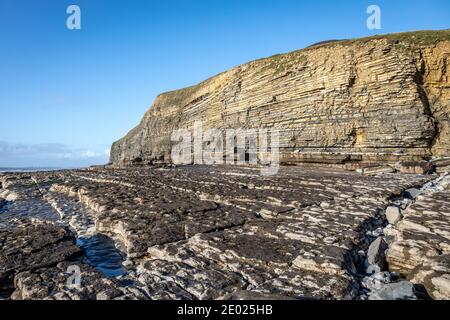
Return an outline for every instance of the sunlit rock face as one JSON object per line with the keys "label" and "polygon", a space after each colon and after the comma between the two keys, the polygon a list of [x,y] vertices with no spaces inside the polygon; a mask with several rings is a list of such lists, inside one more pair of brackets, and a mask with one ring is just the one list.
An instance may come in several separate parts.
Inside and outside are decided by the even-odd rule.
{"label": "sunlit rock face", "polygon": [[450,155],[450,67],[448,61],[450,50],[450,30],[395,34],[362,39],[327,43],[288,53],[246,63],[211,78],[195,86],[162,94],[157,98],[140,123],[123,138],[113,144],[111,154],[111,162],[118,165],[144,164],[156,161],[170,162],[171,141],[170,136],[174,129],[184,128],[192,130],[195,121],[202,121],[204,129],[213,128],[274,128],[280,131],[281,162],[358,162],[367,163],[404,160],[416,160],[436,156]]}

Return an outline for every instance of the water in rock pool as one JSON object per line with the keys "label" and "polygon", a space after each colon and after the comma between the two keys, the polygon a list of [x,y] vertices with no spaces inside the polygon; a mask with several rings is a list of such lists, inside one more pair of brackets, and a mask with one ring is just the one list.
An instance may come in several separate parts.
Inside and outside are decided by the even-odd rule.
{"label": "water in rock pool", "polygon": [[[124,255],[115,245],[115,241],[107,236],[102,234],[95,233],[88,236],[77,236],[77,245],[84,249],[87,262],[89,264],[103,273],[108,276],[113,277],[125,274],[126,272],[122,264],[124,260]],[[0,205],[0,227],[12,227],[11,222],[17,219],[27,219],[36,218],[54,223],[61,222],[57,214],[51,206],[41,198],[33,198],[31,199],[12,201],[3,201]],[[82,211],[77,206],[78,214],[82,214]]]}
{"label": "water in rock pool", "polygon": [[114,277],[125,274],[126,272],[122,264],[124,257],[120,250],[116,248],[114,240],[102,234],[96,234],[88,238],[77,238],[77,244],[85,250],[86,258],[91,265],[102,272],[107,276]]}

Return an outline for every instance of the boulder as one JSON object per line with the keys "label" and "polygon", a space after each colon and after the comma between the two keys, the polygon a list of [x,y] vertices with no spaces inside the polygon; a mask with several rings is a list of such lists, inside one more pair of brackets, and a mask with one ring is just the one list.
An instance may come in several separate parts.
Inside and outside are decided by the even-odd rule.
{"label": "boulder", "polygon": [[416,291],[412,282],[406,281],[401,281],[394,283],[390,283],[382,285],[381,288],[370,293],[369,300],[417,300]]}
{"label": "boulder", "polygon": [[362,283],[363,287],[371,291],[375,291],[381,289],[384,285],[392,282],[392,277],[391,273],[387,272],[376,272],[371,275],[363,278]]}
{"label": "boulder", "polygon": [[385,252],[388,247],[388,246],[383,237],[378,237],[376,240],[371,243],[368,249],[366,261],[366,265],[369,267],[372,265],[376,265],[382,270],[384,269],[386,260],[385,253]]}
{"label": "boulder", "polygon": [[395,206],[390,206],[388,207],[387,208],[385,213],[386,217],[386,218],[390,224],[394,225],[399,221],[401,220],[402,216],[402,215],[399,208]]}
{"label": "boulder", "polygon": [[405,191],[404,193],[405,197],[406,197],[410,199],[414,199],[420,194],[420,190],[416,188],[410,188],[406,190]]}

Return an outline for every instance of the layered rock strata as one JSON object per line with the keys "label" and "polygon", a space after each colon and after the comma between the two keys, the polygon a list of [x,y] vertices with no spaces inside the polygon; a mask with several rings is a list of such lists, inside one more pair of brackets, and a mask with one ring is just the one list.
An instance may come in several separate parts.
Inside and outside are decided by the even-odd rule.
{"label": "layered rock strata", "polygon": [[450,66],[448,59],[450,52],[450,30],[394,34],[348,41],[333,42],[246,63],[211,78],[195,86],[159,95],[140,123],[123,138],[113,144],[111,154],[111,163],[118,165],[143,164],[171,161],[171,133],[181,127],[193,132],[194,121],[202,121],[203,129],[269,128],[279,130],[281,161],[285,163],[311,162],[371,165],[375,163],[429,159],[434,156],[450,156]]}

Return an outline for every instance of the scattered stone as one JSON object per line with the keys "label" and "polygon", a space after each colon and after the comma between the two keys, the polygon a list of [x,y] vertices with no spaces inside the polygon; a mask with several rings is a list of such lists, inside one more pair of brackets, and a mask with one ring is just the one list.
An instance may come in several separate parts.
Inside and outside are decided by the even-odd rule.
{"label": "scattered stone", "polygon": [[[428,194],[432,193],[441,192],[445,190],[450,184],[450,175],[446,174],[445,174],[443,175],[442,175],[438,178],[425,184],[421,189],[421,194]],[[421,195],[417,196],[420,197],[420,196]]]}
{"label": "scattered stone", "polygon": [[407,197],[410,199],[414,199],[420,194],[420,190],[416,188],[410,188],[406,190],[405,191],[404,193],[406,198]]}
{"label": "scattered stone", "polygon": [[450,213],[449,180],[448,176],[444,175],[424,185],[421,189],[421,195],[416,197],[416,201],[403,212],[404,218],[397,224],[398,234],[390,244],[387,256],[390,269],[400,273],[412,282],[423,287],[425,294],[435,299],[450,299],[450,261],[449,257],[450,243],[449,231],[450,227]]}
{"label": "scattered stone", "polygon": [[373,273],[369,276],[363,278],[362,283],[363,286],[367,289],[371,291],[375,291],[381,289],[384,285],[392,282],[393,278],[389,272],[382,272],[378,271]]}
{"label": "scattered stone", "polygon": [[371,231],[367,231],[366,234],[367,235],[372,237],[376,237],[375,238],[383,235],[383,228],[380,227],[376,229]]}
{"label": "scattered stone", "polygon": [[390,224],[394,225],[399,221],[401,220],[402,216],[399,208],[395,206],[388,206],[385,213],[387,219]]}
{"label": "scattered stone", "polygon": [[447,167],[437,167],[436,169],[436,173],[441,174],[446,174],[450,173],[450,166],[445,166]]}
{"label": "scattered stone", "polygon": [[372,264],[367,267],[366,273],[370,275],[372,274],[376,274],[381,272],[381,270],[380,266],[375,264]]}
{"label": "scattered stone", "polygon": [[385,252],[388,247],[387,243],[386,243],[382,237],[378,237],[376,240],[371,243],[368,249],[367,255],[367,259],[366,263],[368,267],[372,265],[376,265],[377,266],[382,270],[384,269],[385,265]]}
{"label": "scattered stone", "polygon": [[325,237],[323,241],[325,242],[323,243],[329,244],[333,244],[337,242],[338,242],[338,238],[334,236],[330,236],[332,237]]}
{"label": "scattered stone", "polygon": [[383,230],[383,232],[384,238],[387,244],[389,245],[394,241],[398,232],[393,225],[389,224]]}
{"label": "scattered stone", "polygon": [[393,205],[401,209],[401,210],[405,210],[413,201],[412,199],[401,197],[402,198],[397,198],[390,201],[392,205]]}
{"label": "scattered stone", "polygon": [[320,207],[325,208],[329,208],[331,206],[330,203],[329,203],[325,201],[324,201],[320,203]]}
{"label": "scattered stone", "polygon": [[0,198],[6,202],[10,202],[14,201],[18,199],[18,195],[17,193],[6,190],[2,190],[4,191],[0,191]]}
{"label": "scattered stone", "polygon": [[133,265],[133,261],[132,261],[129,259],[128,259],[124,261],[123,264],[124,267],[132,267]]}
{"label": "scattered stone", "polygon": [[398,236],[390,245],[387,255],[387,259],[391,270],[399,272],[406,277],[415,268],[433,257],[449,252],[450,244],[449,232],[450,228],[450,206],[449,187],[445,178],[438,178],[435,182],[427,184],[426,190],[429,190],[417,198],[414,204],[410,205],[403,213],[403,219],[397,224]]}
{"label": "scattered stone", "polygon": [[311,298],[305,297],[301,297],[293,298],[288,296],[284,296],[276,295],[268,293],[264,293],[256,291],[248,290],[239,290],[227,295],[222,298],[225,300],[311,300]]}
{"label": "scattered stone", "polygon": [[417,300],[416,289],[415,291],[413,283],[406,281],[402,281],[394,283],[389,283],[382,285],[380,289],[372,291],[369,296],[369,300]]}

